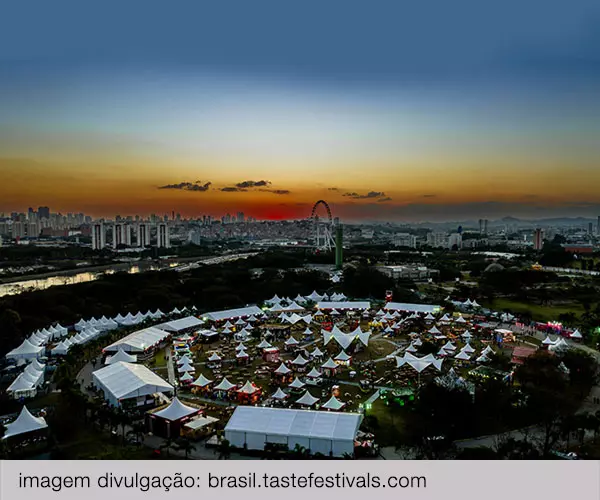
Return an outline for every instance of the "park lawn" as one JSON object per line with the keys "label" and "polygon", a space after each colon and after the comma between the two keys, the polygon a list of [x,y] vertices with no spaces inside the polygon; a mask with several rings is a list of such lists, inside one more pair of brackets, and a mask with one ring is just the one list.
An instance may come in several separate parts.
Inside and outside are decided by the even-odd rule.
{"label": "park lawn", "polygon": [[503,298],[499,298],[490,303],[484,301],[484,306],[494,310],[501,311],[508,310],[516,313],[529,312],[531,313],[533,320],[542,322],[549,321],[553,321],[557,320],[559,315],[565,313],[573,313],[578,316],[583,313],[583,309],[581,305],[576,303],[556,305],[544,305],[521,302]]}
{"label": "park lawn", "polygon": [[165,350],[163,349],[159,349],[154,357],[154,362],[155,360],[154,366],[157,367],[166,367]]}

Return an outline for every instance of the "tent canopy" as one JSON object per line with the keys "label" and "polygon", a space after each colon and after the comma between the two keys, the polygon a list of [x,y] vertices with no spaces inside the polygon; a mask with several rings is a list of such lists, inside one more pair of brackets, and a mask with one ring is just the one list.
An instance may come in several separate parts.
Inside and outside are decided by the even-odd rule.
{"label": "tent canopy", "polygon": [[176,421],[188,416],[199,412],[199,409],[183,404],[176,396],[169,405],[165,408],[154,413],[152,415],[171,421]]}
{"label": "tent canopy", "polygon": [[6,430],[3,439],[47,428],[47,424],[44,418],[40,417],[34,417],[24,405],[16,420],[11,423],[6,425]]}

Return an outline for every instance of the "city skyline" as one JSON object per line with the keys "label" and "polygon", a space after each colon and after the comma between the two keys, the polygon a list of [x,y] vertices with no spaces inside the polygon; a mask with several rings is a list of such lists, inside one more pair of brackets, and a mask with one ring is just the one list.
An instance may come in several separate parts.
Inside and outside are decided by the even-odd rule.
{"label": "city skyline", "polygon": [[[120,213],[171,213],[172,209],[186,216],[243,212],[258,219],[295,219],[309,217],[313,203],[324,198],[341,219],[419,222],[473,218],[579,216],[593,217],[600,212],[600,119],[600,73],[596,57],[600,42],[592,27],[599,10],[587,1],[564,8],[534,1],[519,7],[519,17],[496,7],[476,24],[469,21],[483,8],[471,2],[459,2],[451,7],[438,6],[441,23],[434,21],[425,7],[414,6],[375,28],[368,23],[368,14],[345,3],[349,19],[330,44],[329,28],[338,17],[334,9],[323,9],[321,24],[299,45],[298,24],[273,25],[242,7],[248,21],[215,33],[208,25],[202,30],[172,30],[155,40],[161,23],[157,12],[153,12],[134,40],[128,38],[128,22],[139,14],[126,8],[110,39],[103,38],[95,26],[71,26],[80,42],[77,48],[62,45],[60,36],[49,36],[44,48],[25,43],[0,58],[0,212],[27,206],[26,200],[39,200],[61,212],[82,211],[98,218]],[[414,31],[413,20],[429,19],[427,31]],[[44,13],[49,21],[65,14],[51,9]],[[52,22],[35,25],[42,37]],[[216,18],[228,15],[221,7],[213,6]],[[191,48],[213,46],[214,51]],[[355,32],[367,35],[356,41]]]}

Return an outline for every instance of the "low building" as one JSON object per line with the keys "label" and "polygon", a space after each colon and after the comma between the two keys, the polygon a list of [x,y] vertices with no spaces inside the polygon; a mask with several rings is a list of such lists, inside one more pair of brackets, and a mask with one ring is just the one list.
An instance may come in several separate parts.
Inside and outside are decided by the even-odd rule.
{"label": "low building", "polygon": [[378,266],[374,268],[380,272],[391,278],[396,279],[425,280],[439,274],[438,270],[429,269],[423,266],[399,265],[388,265],[384,266]]}
{"label": "low building", "polygon": [[306,449],[312,454],[320,453],[326,456],[341,457],[347,454],[354,455],[354,446],[362,419],[362,415],[357,413],[343,413],[319,411],[283,409],[264,407],[254,407],[238,406],[225,428],[225,437],[233,446],[250,450],[263,450],[270,444],[281,445],[292,451],[297,445]]}

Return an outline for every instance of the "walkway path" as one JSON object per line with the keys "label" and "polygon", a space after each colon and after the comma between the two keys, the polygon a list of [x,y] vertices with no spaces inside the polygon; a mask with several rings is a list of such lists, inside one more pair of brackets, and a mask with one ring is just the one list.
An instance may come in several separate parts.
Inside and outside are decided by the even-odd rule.
{"label": "walkway path", "polygon": [[177,385],[177,381],[175,375],[175,368],[173,363],[173,359],[171,353],[170,347],[165,347],[164,354],[168,372],[168,380],[171,385],[175,387]]}

